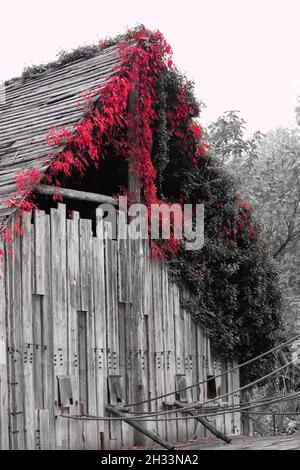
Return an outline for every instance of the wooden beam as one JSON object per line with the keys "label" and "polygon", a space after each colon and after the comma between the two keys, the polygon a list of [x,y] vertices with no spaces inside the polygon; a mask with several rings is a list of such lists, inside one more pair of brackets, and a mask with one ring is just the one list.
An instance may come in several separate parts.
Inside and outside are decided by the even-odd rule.
{"label": "wooden beam", "polygon": [[129,418],[127,419],[127,415],[123,412],[110,405],[106,405],[106,410],[110,413],[118,417],[126,418],[124,421],[125,422],[136,429],[138,431],[147,436],[155,442],[165,448],[169,450],[171,450],[175,448],[175,446],[166,441],[161,438],[156,434],[148,429],[142,426],[136,421],[132,420]]}
{"label": "wooden beam", "polygon": [[[183,410],[183,412],[191,416],[194,416],[195,419],[199,422],[207,429],[218,438],[222,439],[224,441],[229,444],[232,440],[231,438],[227,436],[210,424],[208,420],[205,418],[195,416],[193,412],[191,411],[187,411]],[[178,408],[183,408],[187,405],[175,400],[174,405]]]}
{"label": "wooden beam", "polygon": [[52,186],[42,184],[33,188],[33,192],[38,194],[42,194],[47,196],[60,195],[64,198],[89,202],[100,204],[106,203],[114,205],[116,208],[118,205],[118,201],[112,197],[104,195],[82,191],[64,188],[59,188]]}
{"label": "wooden beam", "polygon": [[[136,90],[130,92],[129,97],[128,104],[130,116],[130,120],[128,128],[128,142],[135,142],[138,149],[139,143],[137,140],[138,135],[137,130],[137,126],[141,126],[141,117],[139,113],[139,109],[137,105],[139,100],[139,94],[136,88]],[[128,182],[128,186],[129,192],[134,203],[140,202],[141,198],[141,187],[140,178],[137,172],[137,165],[136,158],[135,154],[129,154]]]}

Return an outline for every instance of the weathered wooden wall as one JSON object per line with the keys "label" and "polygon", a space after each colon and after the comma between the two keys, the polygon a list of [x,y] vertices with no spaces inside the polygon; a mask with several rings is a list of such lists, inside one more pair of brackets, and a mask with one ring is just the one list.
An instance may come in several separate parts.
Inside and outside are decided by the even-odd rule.
{"label": "weathered wooden wall", "polygon": [[[150,260],[148,243],[144,241],[111,240],[109,236],[110,225],[103,224],[99,212],[96,222],[97,236],[93,236],[91,220],[80,219],[76,212],[71,219],[66,219],[66,205],[61,204],[48,215],[41,211],[36,213],[32,219],[29,214],[24,217],[24,236],[15,237],[12,256],[4,246],[5,256],[1,264],[0,293],[0,449],[87,449],[128,447],[138,443],[146,444],[150,441],[124,423],[95,421],[83,422],[58,417],[62,415],[76,415],[82,413],[99,416],[106,415],[105,407],[106,403],[116,404],[117,396],[108,392],[111,376],[119,376],[122,388],[119,399],[129,403],[148,399],[176,389],[176,375],[183,375],[188,386],[224,370],[236,363],[229,361],[217,361],[211,356],[209,341],[204,330],[194,324],[188,313],[181,308],[178,287],[169,279],[166,266],[159,261]],[[155,430],[164,438],[172,442],[208,436],[202,426],[193,420],[148,422],[145,426]],[[219,429],[229,434],[240,434],[240,416],[236,413],[217,417],[214,421]],[[220,394],[235,389],[239,383],[238,371],[215,381]],[[161,410],[173,405],[175,397],[171,396],[134,409],[139,412]],[[187,391],[186,402],[207,399],[207,384]],[[124,215],[119,218],[119,231],[126,230]],[[239,396],[232,396],[228,402],[238,404]],[[71,379],[71,395],[68,383]]]}

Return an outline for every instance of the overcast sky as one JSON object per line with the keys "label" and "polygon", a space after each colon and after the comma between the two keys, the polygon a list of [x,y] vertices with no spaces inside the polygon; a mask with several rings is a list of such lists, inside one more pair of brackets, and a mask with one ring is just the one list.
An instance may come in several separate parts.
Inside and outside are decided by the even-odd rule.
{"label": "overcast sky", "polygon": [[201,118],[204,123],[214,119],[226,110],[238,109],[247,122],[249,132],[259,129],[264,130],[279,126],[294,126],[295,95],[300,91],[300,0],[147,0],[21,0],[0,0],[0,79],[6,79],[20,74],[24,66],[53,60],[60,49],[70,49],[85,43],[96,43],[105,36],[118,34],[139,23],[162,32],[173,48],[175,64],[194,81],[197,96],[208,105]]}

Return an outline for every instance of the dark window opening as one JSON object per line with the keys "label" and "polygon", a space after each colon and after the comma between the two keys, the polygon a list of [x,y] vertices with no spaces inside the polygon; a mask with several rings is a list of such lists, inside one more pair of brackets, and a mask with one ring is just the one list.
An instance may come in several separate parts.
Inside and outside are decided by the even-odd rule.
{"label": "dark window opening", "polygon": [[210,399],[214,398],[217,396],[216,387],[215,376],[213,375],[208,375],[207,378],[208,379],[207,386],[207,398]]}
{"label": "dark window opening", "polygon": [[61,178],[61,185],[66,188],[73,189],[112,196],[120,191],[121,187],[127,187],[128,183],[128,162],[122,157],[117,157],[112,151],[105,159],[98,161],[98,169],[92,162],[90,167],[87,168],[83,177],[80,177],[76,171],[68,178]]}
{"label": "dark window opening", "polygon": [[[87,169],[83,177],[74,171],[68,179],[63,175],[58,175],[57,178],[60,183],[61,187],[74,190],[110,196],[115,196],[121,192],[123,188],[128,188],[128,162],[125,158],[116,156],[112,152],[104,159],[99,161],[99,166],[97,169],[93,163]],[[98,204],[84,201],[68,199],[64,199],[63,202],[67,207],[67,216],[71,218],[71,213],[75,211],[79,212],[81,218],[93,220],[93,232],[95,228],[95,215]],[[48,196],[37,194],[36,199],[37,206],[48,214],[50,213],[50,209],[57,206],[57,202],[54,201],[52,196]]]}

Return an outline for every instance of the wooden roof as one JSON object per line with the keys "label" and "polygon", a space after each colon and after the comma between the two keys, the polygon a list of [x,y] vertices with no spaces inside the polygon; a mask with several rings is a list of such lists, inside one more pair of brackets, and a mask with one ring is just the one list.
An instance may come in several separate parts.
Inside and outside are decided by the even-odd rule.
{"label": "wooden roof", "polygon": [[70,130],[73,124],[81,120],[83,111],[78,107],[78,102],[82,93],[105,83],[117,65],[117,48],[113,46],[88,59],[82,59],[66,65],[56,70],[43,73],[40,77],[17,82],[5,88],[5,103],[0,105],[0,227],[4,225],[15,209],[5,207],[5,202],[15,191],[14,178],[20,170],[28,170],[38,166],[46,170],[46,161],[50,151],[45,139],[47,133],[51,128],[63,126]]}

